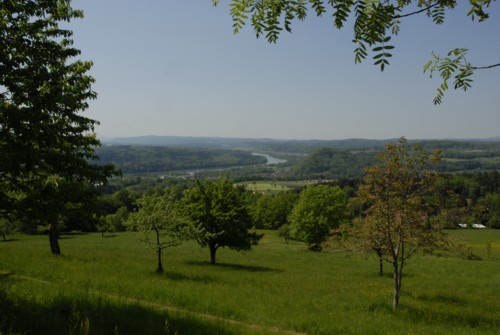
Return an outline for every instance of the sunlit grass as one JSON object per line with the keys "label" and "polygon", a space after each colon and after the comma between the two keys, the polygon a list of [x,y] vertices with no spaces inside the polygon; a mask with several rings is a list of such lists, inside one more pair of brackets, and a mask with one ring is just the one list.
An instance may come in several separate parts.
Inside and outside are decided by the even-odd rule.
{"label": "sunlit grass", "polygon": [[241,182],[236,184],[241,185],[245,185],[248,190],[253,191],[259,193],[276,193],[282,191],[288,191],[300,188],[309,185],[315,184],[319,181],[311,180],[309,181],[276,181],[272,182],[264,181],[259,181]]}
{"label": "sunlit grass", "polygon": [[[319,253],[311,252],[300,242],[286,243],[273,232],[266,231],[262,241],[254,250],[244,254],[224,249],[218,251],[218,266],[209,265],[209,252],[193,243],[186,243],[176,248],[168,249],[164,257],[165,274],[155,274],[155,254],[137,239],[134,233],[116,234],[103,238],[98,234],[89,234],[65,236],[61,239],[62,257],[50,256],[48,242],[44,236],[15,236],[13,241],[0,244],[0,284],[4,289],[7,300],[38,312],[23,317],[56,321],[67,329],[89,321],[93,333],[104,333],[114,327],[124,334],[135,333],[126,329],[135,315],[151,320],[140,327],[152,327],[142,333],[167,333],[164,321],[169,320],[169,333],[189,334],[202,328],[201,334],[255,334],[300,332],[310,334],[498,334],[500,327],[500,270],[500,231],[463,230],[450,233],[471,246],[484,261],[469,261],[449,256],[418,256],[412,259],[405,270],[401,308],[396,311],[391,308],[392,286],[391,270],[386,264],[386,275],[379,278],[376,258],[348,254],[331,250]],[[0,331],[16,325],[19,333],[23,328],[11,319],[4,317],[0,321]],[[492,245],[488,259],[486,246],[488,242]],[[109,310],[107,314],[101,311],[105,307]]]}

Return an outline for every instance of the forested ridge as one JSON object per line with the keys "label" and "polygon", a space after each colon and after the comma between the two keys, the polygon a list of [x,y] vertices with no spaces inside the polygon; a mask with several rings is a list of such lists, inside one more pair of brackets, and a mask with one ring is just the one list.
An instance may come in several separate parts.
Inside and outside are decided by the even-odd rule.
{"label": "forested ridge", "polygon": [[267,160],[263,157],[253,155],[249,152],[238,150],[208,149],[190,148],[177,148],[158,146],[112,145],[114,146],[105,146],[97,149],[97,154],[99,155],[101,163],[112,163],[121,169],[123,173],[139,173],[160,172],[190,169],[215,168],[227,168],[236,166],[265,164]]}
{"label": "forested ridge", "polygon": [[321,148],[302,160],[295,164],[292,170],[293,175],[300,179],[325,179],[348,178],[361,177],[363,168],[373,162],[374,158],[374,154],[370,152],[353,153],[348,151],[339,150],[332,148]]}
{"label": "forested ridge", "polygon": [[[376,155],[381,151],[377,148],[370,148],[347,150],[339,150],[335,148],[320,148],[295,164],[291,170],[293,177],[300,179],[326,179],[349,178],[358,177],[362,176],[364,169],[375,161]],[[437,167],[438,171],[443,172],[459,172],[490,171],[497,170],[500,166],[500,144],[491,142],[469,142],[447,141],[425,141],[419,143],[425,150],[430,152],[436,150],[441,151],[442,159]]]}
{"label": "forested ridge", "polygon": [[[384,145],[392,140],[365,140],[359,139],[326,141],[298,140],[293,141],[275,140],[216,139],[163,137],[150,139],[146,137],[139,140],[132,138],[127,141],[123,139],[123,143],[133,143],[137,140],[141,143],[155,143],[155,145],[107,145],[97,150],[101,163],[113,163],[126,174],[143,173],[162,173],[171,171],[193,169],[205,169],[201,174],[211,176],[210,169],[217,169],[216,174],[220,173],[220,169],[230,170],[231,177],[237,181],[252,180],[283,180],[357,178],[361,177],[365,168],[373,163],[377,154],[384,150]],[[413,140],[408,143],[421,145],[427,151],[441,150],[442,159],[437,167],[440,172],[468,172],[497,170],[500,165],[500,142],[472,140]],[[264,166],[267,160],[263,157],[252,155],[251,152],[259,152],[286,159],[288,163],[272,166]],[[157,143],[176,143],[176,145],[158,145]]]}

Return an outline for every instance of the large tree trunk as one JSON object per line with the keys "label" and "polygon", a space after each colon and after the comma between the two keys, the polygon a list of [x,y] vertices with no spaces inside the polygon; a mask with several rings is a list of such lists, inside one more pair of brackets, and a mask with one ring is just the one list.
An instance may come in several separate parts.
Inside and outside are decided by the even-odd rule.
{"label": "large tree trunk", "polygon": [[6,234],[4,233],[2,233],[3,239],[3,241],[6,241]]}
{"label": "large tree trunk", "polygon": [[50,245],[51,250],[52,254],[56,255],[60,255],[61,254],[60,247],[58,241],[58,233],[55,224],[49,224],[48,232]]}
{"label": "large tree trunk", "polygon": [[216,255],[217,247],[214,245],[209,245],[210,255],[210,262],[212,265],[216,264]]}

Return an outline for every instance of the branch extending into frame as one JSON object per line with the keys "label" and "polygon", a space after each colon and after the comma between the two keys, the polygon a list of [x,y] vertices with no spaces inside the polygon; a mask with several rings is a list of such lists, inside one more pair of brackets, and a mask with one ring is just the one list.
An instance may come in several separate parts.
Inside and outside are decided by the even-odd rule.
{"label": "branch extending into frame", "polygon": [[500,63],[496,64],[495,64],[487,66],[476,67],[476,66],[471,67],[472,69],[477,70],[486,69],[490,69],[496,67],[500,67]]}
{"label": "branch extending into frame", "polygon": [[398,18],[408,17],[414,15],[419,14],[423,12],[427,11],[439,5],[440,4],[436,3],[432,5],[417,11],[406,14],[394,16],[394,19],[400,19]]}

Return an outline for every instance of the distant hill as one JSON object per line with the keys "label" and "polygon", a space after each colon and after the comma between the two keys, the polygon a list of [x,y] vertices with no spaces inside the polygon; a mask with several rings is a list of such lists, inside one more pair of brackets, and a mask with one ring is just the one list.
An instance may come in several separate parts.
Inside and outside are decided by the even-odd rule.
{"label": "distant hill", "polygon": [[294,153],[300,153],[305,154],[310,153],[322,147],[332,147],[344,150],[359,148],[368,148],[381,147],[385,144],[397,141],[397,139],[378,140],[364,139],[323,140],[283,140],[260,138],[262,139],[235,138],[213,137],[193,137],[171,136],[141,136],[137,137],[125,137],[109,139],[103,139],[102,142],[107,145],[130,145],[153,146],[162,146],[190,148],[232,149],[239,149],[251,151],[276,152],[293,154]]}
{"label": "distant hill", "polygon": [[[348,150],[341,150],[334,148],[321,148],[294,164],[291,171],[294,178],[303,179],[326,179],[349,178],[358,177],[362,176],[364,168],[376,162],[376,154],[384,150],[382,146],[374,148],[359,148]],[[438,166],[438,170],[442,172],[470,172],[500,170],[500,142],[435,140],[429,140],[425,141],[413,141],[413,143],[418,143],[427,151],[441,150],[442,159]]]}
{"label": "distant hill", "polygon": [[332,148],[321,148],[300,161],[293,166],[292,171],[293,175],[299,179],[326,179],[349,178],[357,177],[361,176],[365,167],[373,163],[375,159],[375,153],[371,151],[354,153],[348,151],[344,151]]}
{"label": "distant hill", "polygon": [[192,137],[170,136],[150,136],[125,137],[102,140],[104,144],[117,145],[131,145],[154,146],[186,147],[195,148],[238,148],[236,147],[251,145],[263,141],[271,141],[266,139],[259,139],[255,140],[249,139],[209,137]]}
{"label": "distant hill", "polygon": [[172,171],[191,169],[228,169],[237,166],[246,166],[261,165],[266,163],[267,159],[263,157],[252,155],[249,151],[235,150],[211,149],[187,148],[172,148],[163,146],[117,145],[107,145],[97,149],[96,152],[100,159],[99,162],[102,164],[110,163],[114,164],[125,173],[161,173]]}
{"label": "distant hill", "polygon": [[[237,165],[249,167],[235,172],[240,180],[250,179],[330,179],[360,177],[365,167],[373,163],[377,153],[383,151],[385,144],[397,142],[397,139],[378,140],[362,139],[328,140],[283,140],[205,137],[147,136],[114,139],[103,141],[105,145],[97,151],[102,163],[114,163],[126,173],[156,172],[189,169],[221,169],[230,170]],[[467,172],[491,170],[500,170],[500,137],[490,139],[452,140],[448,139],[436,140],[408,140],[410,144],[420,143],[427,151],[442,150],[442,160],[438,168],[444,172]],[[262,167],[266,159],[250,153],[263,153],[286,159],[286,165]]]}
{"label": "distant hill", "polygon": [[[335,148],[341,150],[345,150],[375,148],[380,148],[389,143],[397,142],[398,139],[388,139],[380,140],[352,138],[353,139],[330,140],[287,140],[263,138],[258,139],[240,138],[210,137],[157,136],[148,135],[150,136],[124,137],[102,140],[103,144],[116,145],[168,146],[173,147],[206,148],[257,150],[265,151],[269,152],[273,151],[287,153],[311,153],[319,148],[326,147]],[[439,144],[448,143],[485,142],[500,142],[500,135],[499,137],[480,139],[443,139],[433,140],[419,139],[409,140],[410,143],[435,143]]]}

